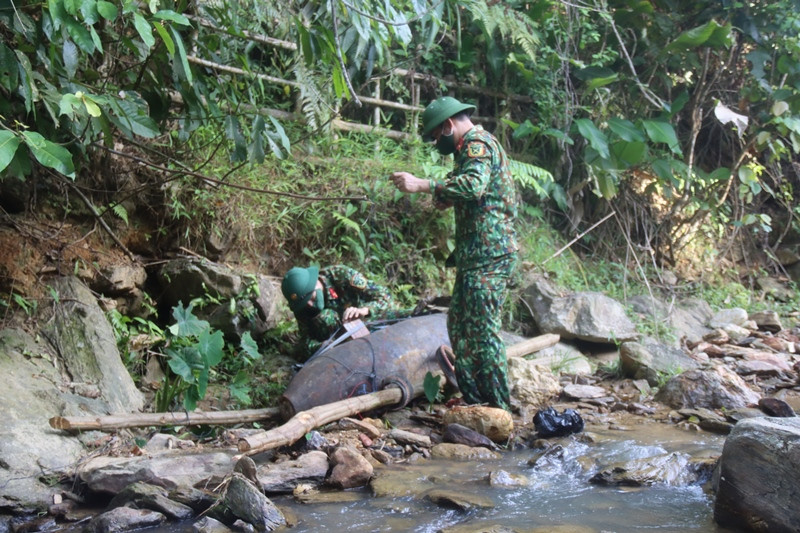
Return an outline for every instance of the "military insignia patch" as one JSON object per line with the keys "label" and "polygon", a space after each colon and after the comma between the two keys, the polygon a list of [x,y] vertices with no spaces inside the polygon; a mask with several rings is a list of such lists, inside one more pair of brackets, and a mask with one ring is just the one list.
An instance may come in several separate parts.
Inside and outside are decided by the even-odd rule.
{"label": "military insignia patch", "polygon": [[468,145],[467,151],[467,155],[472,158],[482,157],[482,156],[486,155],[486,146],[482,143],[476,142]]}

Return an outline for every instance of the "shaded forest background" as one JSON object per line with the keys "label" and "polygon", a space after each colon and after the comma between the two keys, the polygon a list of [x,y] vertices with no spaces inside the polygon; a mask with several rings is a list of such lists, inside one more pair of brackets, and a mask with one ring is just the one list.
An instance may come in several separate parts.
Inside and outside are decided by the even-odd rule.
{"label": "shaded forest background", "polygon": [[[798,153],[800,149],[800,1],[769,2],[653,0],[532,1],[454,0],[209,1],[1,0],[0,5],[0,257],[0,298],[6,318],[48,299],[47,274],[93,271],[103,263],[133,259],[154,268],[165,256],[196,255],[279,276],[295,263],[355,264],[392,288],[408,304],[429,293],[447,292],[451,274],[441,266],[451,247],[452,216],[432,209],[428,198],[406,198],[388,187],[387,174],[400,169],[431,176],[443,176],[451,165],[417,137],[419,113],[431,99],[446,93],[478,105],[475,120],[494,132],[512,155],[520,194],[525,270],[543,272],[567,287],[611,291],[663,290],[672,295],[703,295],[718,304],[756,306],[774,303],[754,294],[759,279],[772,276],[793,287],[798,264]],[[129,313],[151,317],[155,300]]]}

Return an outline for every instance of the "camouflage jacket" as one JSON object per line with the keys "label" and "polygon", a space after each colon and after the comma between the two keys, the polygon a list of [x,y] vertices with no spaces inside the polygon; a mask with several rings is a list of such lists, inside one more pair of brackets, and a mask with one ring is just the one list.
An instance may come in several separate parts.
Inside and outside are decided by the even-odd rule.
{"label": "camouflage jacket", "polygon": [[480,126],[474,126],[465,134],[456,150],[453,169],[442,183],[431,179],[431,188],[437,205],[453,206],[455,214],[456,248],[447,264],[462,269],[469,269],[484,266],[495,258],[518,251],[518,247],[514,223],[517,214],[516,191],[509,168],[509,162],[505,151],[494,136],[487,132]]}
{"label": "camouflage jacket", "polygon": [[352,268],[341,265],[333,265],[320,270],[319,277],[323,284],[324,309],[318,313],[312,309],[303,309],[295,313],[300,333],[304,337],[306,356],[312,355],[321,345],[325,341],[335,334],[341,325],[341,319],[346,307],[368,307],[369,315],[361,319],[365,322],[369,321],[405,318],[412,315],[413,309],[402,309],[392,296],[388,289],[368,279],[364,275]]}

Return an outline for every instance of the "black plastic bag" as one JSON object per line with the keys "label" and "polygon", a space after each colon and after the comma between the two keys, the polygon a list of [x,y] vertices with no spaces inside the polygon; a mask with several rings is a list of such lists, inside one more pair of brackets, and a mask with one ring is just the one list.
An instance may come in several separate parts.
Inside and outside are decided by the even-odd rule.
{"label": "black plastic bag", "polygon": [[584,422],[579,413],[572,409],[565,409],[563,413],[559,414],[554,408],[550,407],[537,412],[533,420],[535,428],[539,437],[543,438],[564,436],[569,434],[581,432],[584,427]]}

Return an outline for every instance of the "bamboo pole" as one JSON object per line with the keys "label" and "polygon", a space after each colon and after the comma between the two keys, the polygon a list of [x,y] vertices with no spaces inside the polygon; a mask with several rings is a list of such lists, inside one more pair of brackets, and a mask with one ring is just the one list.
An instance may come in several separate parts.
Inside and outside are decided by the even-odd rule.
{"label": "bamboo pole", "polygon": [[[323,425],[357,413],[370,411],[381,407],[394,405],[401,401],[403,393],[398,387],[390,387],[383,390],[318,406],[298,413],[283,425],[268,431],[241,438],[238,443],[238,449],[245,455],[251,455],[282,446],[294,443],[304,435],[315,428]],[[421,390],[422,386],[416,386],[413,390]]]}
{"label": "bamboo pole", "polygon": [[251,422],[280,417],[279,407],[260,409],[230,411],[198,412],[136,413],[91,417],[65,417],[57,416],[50,418],[49,423],[52,428],[64,430],[110,430],[134,427],[165,426],[216,425],[221,425]]}
{"label": "bamboo pole", "polygon": [[531,353],[533,353],[554,345],[560,341],[560,336],[557,334],[546,334],[531,338],[508,347],[506,351],[507,357],[522,357]]}

